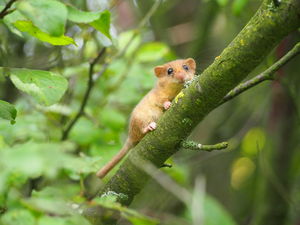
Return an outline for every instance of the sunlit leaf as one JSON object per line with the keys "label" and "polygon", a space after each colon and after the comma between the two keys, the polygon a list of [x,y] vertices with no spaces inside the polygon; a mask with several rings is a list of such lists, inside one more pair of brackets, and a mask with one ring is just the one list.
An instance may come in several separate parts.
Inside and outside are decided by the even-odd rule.
{"label": "sunlit leaf", "polygon": [[17,116],[17,111],[13,105],[5,101],[0,100],[0,118],[7,119],[5,120],[10,120],[12,124],[13,123],[15,122],[16,114]]}
{"label": "sunlit leaf", "polygon": [[101,12],[90,12],[82,11],[76,8],[71,6],[67,6],[68,12],[68,19],[73,22],[78,23],[88,23],[92,22],[96,20],[102,15]]}
{"label": "sunlit leaf", "polygon": [[147,43],[140,47],[137,53],[136,59],[139,61],[144,62],[150,62],[154,61],[159,60],[165,56],[169,51],[169,50],[168,46],[162,43],[158,42],[154,42],[150,43]]}
{"label": "sunlit leaf", "polygon": [[217,0],[217,3],[221,6],[226,6],[228,4],[228,0]]}
{"label": "sunlit leaf", "polygon": [[21,209],[14,209],[16,210],[11,210],[6,213],[2,216],[0,218],[0,224],[7,225],[31,225],[36,224],[36,221],[34,216],[30,211]]}
{"label": "sunlit leaf", "polygon": [[65,225],[66,223],[66,218],[60,217],[56,217],[45,216],[41,217],[38,221],[38,224],[41,225]]}
{"label": "sunlit leaf", "polygon": [[24,1],[18,1],[17,5],[17,9],[26,17],[33,22],[33,24],[39,28],[44,32],[48,33],[51,36],[61,37],[64,33],[67,16],[67,10],[64,4],[58,1],[54,0],[28,0]]}
{"label": "sunlit leaf", "polygon": [[19,30],[23,32],[26,32],[32,36],[44,42],[47,42],[53,45],[65,45],[74,44],[76,45],[75,41],[70,37],[62,35],[63,36],[52,36],[42,31],[37,27],[33,25],[31,21],[23,21],[19,20],[14,23],[14,26]]}
{"label": "sunlit leaf", "polygon": [[130,56],[134,51],[136,51],[139,46],[141,42],[141,37],[140,35],[136,35],[135,31],[131,30],[131,31],[122,32],[119,36],[118,41],[118,46],[119,50],[122,50],[126,48],[126,52],[125,54],[126,56]]}
{"label": "sunlit leaf", "polygon": [[67,80],[62,76],[52,72],[39,70],[32,70],[21,68],[23,69],[11,68],[6,68],[0,67],[0,74],[6,72],[4,73],[9,73],[10,78],[14,85],[19,89],[32,96],[40,103],[48,106],[58,102],[63,95],[67,88],[68,84]]}
{"label": "sunlit leaf", "polygon": [[244,184],[254,171],[255,169],[255,165],[253,161],[250,158],[246,157],[242,157],[235,160],[232,166],[231,179],[231,185],[234,189],[238,189]]}
{"label": "sunlit leaf", "polygon": [[254,156],[257,154],[258,150],[262,149],[265,145],[266,140],[266,136],[264,131],[262,128],[258,127],[254,127],[247,132],[242,141],[242,151],[245,155],[250,156]]}
{"label": "sunlit leaf", "polygon": [[99,19],[95,20],[89,24],[97,30],[104,34],[104,35],[110,39],[111,39],[110,31],[110,12],[108,10],[104,10],[106,11],[101,12]]}
{"label": "sunlit leaf", "polygon": [[16,10],[11,13],[5,16],[3,20],[4,22],[13,33],[21,37],[23,37],[22,31],[21,33],[14,25],[15,22],[19,20],[26,20],[26,18],[17,10]]}

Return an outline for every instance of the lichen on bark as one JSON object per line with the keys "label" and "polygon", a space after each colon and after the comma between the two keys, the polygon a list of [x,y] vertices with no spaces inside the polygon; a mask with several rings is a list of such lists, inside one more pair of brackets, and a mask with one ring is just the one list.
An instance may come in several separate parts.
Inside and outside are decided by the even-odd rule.
{"label": "lichen on bark", "polygon": [[143,188],[149,177],[142,169],[142,162],[147,161],[159,167],[172,155],[179,149],[181,141],[186,139],[195,126],[211,111],[218,106],[223,97],[246,77],[263,59],[282,38],[300,26],[300,0],[282,0],[278,7],[274,5],[271,0],[265,0],[256,13],[241,32],[201,75],[197,77],[189,87],[185,89],[178,100],[160,119],[156,130],[146,135],[138,145],[132,150],[127,158],[116,173],[109,181],[100,193],[111,191],[127,195],[129,199],[119,201],[125,205],[129,205],[137,193]]}

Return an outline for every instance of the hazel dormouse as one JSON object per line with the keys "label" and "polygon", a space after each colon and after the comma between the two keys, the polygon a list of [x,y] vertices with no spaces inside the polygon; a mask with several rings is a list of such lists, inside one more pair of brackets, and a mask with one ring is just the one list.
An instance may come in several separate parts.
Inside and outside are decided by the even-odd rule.
{"label": "hazel dormouse", "polygon": [[156,122],[165,110],[169,109],[172,101],[183,88],[185,82],[192,80],[195,75],[196,65],[194,59],[190,58],[186,59],[180,59],[172,61],[160,66],[155,66],[154,71],[157,78],[158,78],[156,84],[144,97],[136,106],[131,113],[128,132],[128,137],[120,151],[104,166],[96,173],[99,178],[104,178],[109,171],[113,169],[136,144],[149,132],[155,130],[157,126]]}

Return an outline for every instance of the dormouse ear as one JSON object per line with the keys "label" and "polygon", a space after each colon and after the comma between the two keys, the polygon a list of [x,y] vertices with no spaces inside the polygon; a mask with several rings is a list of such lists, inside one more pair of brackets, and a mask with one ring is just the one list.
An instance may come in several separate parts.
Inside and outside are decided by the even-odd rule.
{"label": "dormouse ear", "polygon": [[165,67],[163,66],[156,66],[154,69],[155,75],[158,77],[160,77],[164,75],[165,71]]}
{"label": "dormouse ear", "polygon": [[185,61],[185,62],[191,69],[195,70],[196,68],[196,63],[194,59],[192,58],[187,58]]}

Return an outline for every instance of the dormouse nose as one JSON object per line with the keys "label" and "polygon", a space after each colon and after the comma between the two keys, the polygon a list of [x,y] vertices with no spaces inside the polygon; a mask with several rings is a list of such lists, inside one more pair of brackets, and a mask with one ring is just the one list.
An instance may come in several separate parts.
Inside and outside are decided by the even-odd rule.
{"label": "dormouse nose", "polygon": [[180,80],[181,81],[185,81],[186,75],[186,74],[182,72],[178,72],[176,75],[176,79]]}

